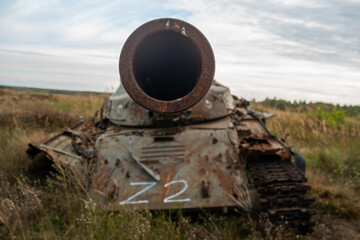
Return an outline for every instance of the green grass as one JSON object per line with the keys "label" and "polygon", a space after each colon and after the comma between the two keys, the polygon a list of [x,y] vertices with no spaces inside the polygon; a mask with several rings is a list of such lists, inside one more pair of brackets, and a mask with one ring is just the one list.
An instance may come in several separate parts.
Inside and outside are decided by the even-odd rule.
{"label": "green grass", "polygon": [[[272,98],[267,98],[263,101],[259,102],[260,105],[269,108],[277,109],[283,111],[288,111],[305,113],[310,111],[311,112],[319,108],[326,113],[330,113],[336,109],[338,111],[345,112],[349,116],[360,116],[360,106],[354,105],[338,105],[340,104],[335,105],[327,103],[318,102],[312,103],[314,102],[298,101],[293,101],[293,102],[280,99]],[[254,100],[253,103],[257,103]]]}
{"label": "green grass", "polygon": [[[4,88],[0,90],[0,220],[6,224],[0,227],[0,239],[264,239],[292,239],[296,237],[293,232],[281,231],[274,235],[262,235],[256,227],[261,225],[249,216],[238,213],[230,215],[203,213],[197,221],[181,212],[175,212],[170,216],[163,212],[135,211],[121,207],[116,211],[108,212],[88,197],[75,182],[70,172],[60,172],[40,181],[35,179],[24,172],[27,160],[25,152],[28,142],[38,144],[63,128],[78,122],[80,114],[89,120],[100,107],[103,100],[109,94],[56,94],[52,92],[40,92],[24,91]],[[359,106],[336,106],[319,103],[289,102],[281,100],[269,99],[262,102],[253,102],[250,107],[269,113],[279,113],[279,117],[269,120],[267,124],[273,133],[286,139],[286,143],[302,153],[307,158],[307,176],[312,187],[311,193],[317,198],[314,204],[318,212],[316,217],[317,225],[313,234],[299,238],[310,239],[360,239],[360,160],[360,121]],[[337,121],[333,124],[326,119],[338,111],[346,111],[343,121]],[[325,117],[319,117],[319,108]]]}

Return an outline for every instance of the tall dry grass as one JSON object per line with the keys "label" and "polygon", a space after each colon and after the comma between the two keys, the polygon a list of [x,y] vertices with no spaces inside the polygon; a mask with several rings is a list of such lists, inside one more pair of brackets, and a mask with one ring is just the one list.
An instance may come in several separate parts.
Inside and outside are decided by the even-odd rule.
{"label": "tall dry grass", "polygon": [[[357,121],[353,118],[347,118],[346,123],[335,126],[329,125],[326,121],[317,119],[315,112],[305,114],[288,112],[284,112],[277,110],[273,110],[281,116],[268,121],[268,126],[274,134],[284,138],[288,146],[292,146],[304,155],[307,161],[307,166],[313,169],[319,169],[326,174],[329,183],[339,184],[353,189],[359,193],[360,191],[360,121]],[[266,111],[272,111],[270,108]]]}
{"label": "tall dry grass", "polygon": [[[25,92],[12,90],[0,90],[0,222],[4,222],[0,229],[0,239],[264,239],[353,239],[360,238],[359,220],[360,178],[359,140],[360,126],[359,118],[347,116],[346,123],[334,127],[316,118],[316,110],[303,113],[282,111],[265,107],[260,104],[255,105],[261,111],[277,113],[281,116],[268,121],[268,125],[275,134],[286,138],[287,144],[304,154],[307,160],[309,183],[313,186],[312,192],[316,197],[315,205],[318,211],[316,218],[317,225],[313,234],[304,238],[291,232],[279,232],[274,235],[264,235],[255,228],[259,223],[254,221],[250,216],[237,214],[228,215],[204,213],[195,220],[180,212],[174,212],[170,215],[163,212],[135,211],[120,207],[116,212],[98,211],[99,207],[89,196],[69,172],[63,170],[53,173],[45,180],[39,181],[29,177],[23,171],[27,158],[25,152],[28,142],[39,143],[61,129],[78,121],[79,115],[91,118],[106,96],[90,95],[75,96]],[[249,203],[246,193],[242,203],[247,203],[242,207],[247,210]]]}

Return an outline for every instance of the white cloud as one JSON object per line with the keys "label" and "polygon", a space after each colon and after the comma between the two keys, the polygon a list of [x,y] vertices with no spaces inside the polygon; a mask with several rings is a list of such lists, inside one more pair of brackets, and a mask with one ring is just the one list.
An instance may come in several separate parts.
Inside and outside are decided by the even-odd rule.
{"label": "white cloud", "polygon": [[206,0],[198,1],[188,0],[151,2],[138,0],[130,1],[110,1],[105,4],[101,1],[34,1],[20,0],[15,2],[0,3],[0,83],[32,83],[46,87],[70,88],[77,83],[76,88],[92,90],[99,90],[118,85],[118,58],[122,45],[131,32],[142,23],[157,17],[173,17],[182,18],[196,26],[206,35],[213,47],[217,61],[216,78],[231,87],[236,94],[248,97],[263,98],[267,96],[276,96],[280,98],[360,104],[360,100],[357,96],[360,89],[360,33],[354,23],[360,21],[360,4],[355,1],[330,2],[326,1],[300,0],[283,1],[279,0],[255,1]]}
{"label": "white cloud", "polygon": [[[306,8],[315,9],[320,8],[318,14],[329,4],[318,4],[312,1],[294,1],[290,4],[284,1],[285,9],[268,1],[262,6],[243,1],[232,2],[226,1],[192,1],[184,0],[180,4],[184,10],[192,9],[193,15],[188,19],[205,32],[213,46],[217,60],[217,79],[231,86],[236,94],[248,97],[264,98],[268,96],[291,99],[305,99],[313,101],[330,101],[338,103],[360,104],[360,100],[358,96],[360,79],[359,52],[336,44],[350,41],[355,44],[359,42],[360,35],[355,33],[351,39],[345,38],[343,31],[346,27],[339,23],[333,25],[329,19],[334,18],[342,18],[334,15],[323,18],[309,17]],[[290,5],[293,8],[302,7],[297,11],[305,13],[297,16],[292,15],[287,9]],[[317,30],[324,34],[315,38]],[[292,37],[295,32],[298,36]],[[333,38],[332,42],[327,38]]]}

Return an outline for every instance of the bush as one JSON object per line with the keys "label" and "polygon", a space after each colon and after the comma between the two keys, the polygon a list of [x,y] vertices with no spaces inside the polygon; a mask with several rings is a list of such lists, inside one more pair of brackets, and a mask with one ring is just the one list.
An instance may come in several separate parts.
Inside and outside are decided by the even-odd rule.
{"label": "bush", "polygon": [[325,113],[319,106],[317,109],[317,119],[322,120],[324,120],[332,127],[338,126],[345,123],[346,110],[338,110],[335,106],[335,109],[334,107],[331,113]]}

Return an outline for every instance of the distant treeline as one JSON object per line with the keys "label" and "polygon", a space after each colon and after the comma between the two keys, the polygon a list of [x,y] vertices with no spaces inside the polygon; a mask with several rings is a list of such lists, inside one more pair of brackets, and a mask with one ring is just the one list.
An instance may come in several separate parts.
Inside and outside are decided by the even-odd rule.
{"label": "distant treeline", "polygon": [[76,95],[98,95],[105,94],[105,92],[100,92],[84,91],[80,91],[62,90],[48,89],[38,88],[24,87],[8,86],[0,85],[0,89],[9,89],[22,91],[33,92],[37,92],[55,94]]}
{"label": "distant treeline", "polygon": [[[320,102],[316,102],[296,101],[290,101],[274,98],[267,98],[263,101],[251,100],[254,102],[259,103],[266,107],[274,108],[285,111],[285,110],[292,111],[300,112],[319,111],[319,109],[325,113],[331,113],[335,110],[336,111],[345,111],[347,116],[360,116],[360,105],[344,105],[324,103]],[[38,92],[54,94],[77,95],[93,95],[110,94],[103,92],[79,91],[47,89],[38,88],[22,87],[8,86],[0,85],[0,89],[9,89],[22,91],[33,92]]]}
{"label": "distant treeline", "polygon": [[280,99],[272,98],[267,98],[263,101],[258,102],[267,107],[275,108],[283,111],[287,110],[301,112],[306,112],[313,111],[319,109],[320,109],[326,113],[330,113],[335,109],[339,110],[340,111],[345,111],[346,115],[349,116],[356,116],[360,115],[360,106],[358,105],[346,105],[332,104],[319,102],[315,102],[297,101],[288,101]]}

